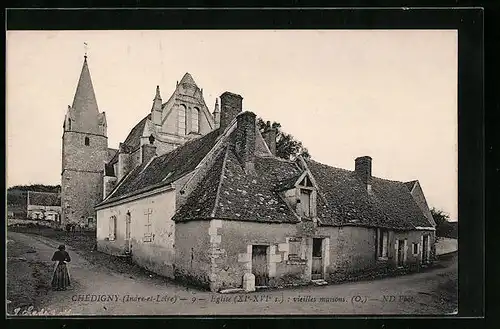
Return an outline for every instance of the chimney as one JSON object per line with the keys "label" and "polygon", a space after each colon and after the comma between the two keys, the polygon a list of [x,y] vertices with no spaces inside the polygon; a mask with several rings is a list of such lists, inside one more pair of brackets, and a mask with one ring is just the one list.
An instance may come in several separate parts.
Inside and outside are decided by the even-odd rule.
{"label": "chimney", "polygon": [[268,147],[273,155],[276,155],[276,138],[277,132],[276,128],[272,127],[270,121],[267,121],[265,130],[262,134],[263,137]]}
{"label": "chimney", "polygon": [[255,142],[256,144],[256,114],[247,111],[237,116],[236,140],[235,141],[235,151],[237,156],[243,165],[247,174],[254,173]]}
{"label": "chimney", "polygon": [[128,149],[126,145],[124,143],[120,143],[119,145],[118,156],[118,172],[116,173],[117,181],[119,181],[128,173],[129,169],[129,160],[130,154],[128,153]]}
{"label": "chimney", "polygon": [[366,187],[367,191],[371,193],[371,189],[372,167],[372,158],[369,156],[363,156],[355,159],[355,171],[358,176],[362,181]]}
{"label": "chimney", "polygon": [[223,132],[231,122],[233,120],[237,117],[236,116],[242,112],[242,102],[243,98],[239,95],[226,91],[220,96],[221,102],[220,125],[220,131]]}
{"label": "chimney", "polygon": [[155,139],[153,135],[152,134],[149,138],[149,144],[144,144],[141,146],[142,160],[142,164],[146,163],[147,162],[156,155],[156,147],[154,144]]}

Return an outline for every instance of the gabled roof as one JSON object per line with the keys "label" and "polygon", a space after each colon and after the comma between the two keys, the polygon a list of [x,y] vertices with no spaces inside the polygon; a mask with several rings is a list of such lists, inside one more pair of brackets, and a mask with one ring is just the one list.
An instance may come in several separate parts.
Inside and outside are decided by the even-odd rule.
{"label": "gabled roof", "polygon": [[107,160],[108,162],[112,159],[114,158],[118,151],[117,149],[109,148],[106,150],[108,151],[108,155]]}
{"label": "gabled roof", "polygon": [[153,158],[150,162],[144,163],[132,170],[115,189],[101,204],[112,202],[126,196],[147,188],[159,184],[166,185],[173,182],[188,173],[194,170],[207,153],[212,149],[216,142],[219,135],[219,130],[214,130],[208,134],[196,139],[187,142],[183,145],[169,152],[158,157]]}
{"label": "gabled roof", "polygon": [[44,192],[35,192],[29,191],[28,194],[28,205],[47,206],[61,206],[61,201],[60,194],[56,193]]}
{"label": "gabled roof", "polygon": [[414,186],[417,181],[418,180],[411,180],[413,181],[409,181],[404,183],[408,188],[411,191],[412,190]]}
{"label": "gabled roof", "polygon": [[187,84],[195,86],[197,86],[193,78],[190,74],[191,73],[186,72],[182,79],[181,80],[179,84]]}
{"label": "gabled roof", "polygon": [[185,204],[181,206],[172,219],[179,222],[201,219],[219,218],[246,221],[254,221],[270,223],[296,223],[300,221],[284,200],[279,193],[275,192],[277,186],[280,182],[297,176],[302,170],[293,162],[286,161],[273,157],[255,157],[255,175],[249,175],[245,173],[231,146],[227,146],[218,158],[215,163],[195,190],[190,196]]}
{"label": "gabled roof", "polygon": [[[308,159],[307,165],[319,186],[319,192],[326,201],[318,202],[317,211],[320,222],[325,225],[334,224],[349,224],[382,227],[397,229],[413,229],[417,227],[430,227],[430,224],[414,200],[405,184],[401,182],[372,177],[372,193],[368,194],[366,188],[355,172],[326,165]],[[332,223],[331,218],[335,218],[337,222]]]}
{"label": "gabled roof", "polygon": [[130,151],[136,150],[140,145],[140,141],[147,121],[151,119],[151,114],[149,114],[144,118],[142,119],[139,123],[134,126],[125,140],[124,143]]}

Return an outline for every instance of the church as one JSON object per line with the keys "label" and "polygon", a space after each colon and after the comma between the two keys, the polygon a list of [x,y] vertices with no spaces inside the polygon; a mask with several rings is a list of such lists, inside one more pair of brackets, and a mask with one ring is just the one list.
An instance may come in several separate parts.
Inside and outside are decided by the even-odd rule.
{"label": "church", "polygon": [[255,113],[243,110],[243,96],[232,92],[223,92],[211,113],[204,101],[203,93],[189,73],[184,74],[169,99],[164,103],[158,86],[150,109],[119,146],[117,150],[108,147],[106,115],[97,106],[86,56],[73,102],[64,119],[62,189],[62,215],[65,222],[85,222],[96,227],[97,250],[113,255],[130,257],[132,261],[157,274],[217,291],[229,288],[244,288],[249,291],[261,286],[281,286],[314,282],[327,282],[342,274],[381,268],[423,267],[433,262],[435,255],[435,224],[418,180],[407,182],[394,181],[372,176],[372,157],[361,156],[353,160],[354,170],[341,169],[300,157],[290,160],[276,157],[276,131],[270,126],[264,131],[259,131]]}

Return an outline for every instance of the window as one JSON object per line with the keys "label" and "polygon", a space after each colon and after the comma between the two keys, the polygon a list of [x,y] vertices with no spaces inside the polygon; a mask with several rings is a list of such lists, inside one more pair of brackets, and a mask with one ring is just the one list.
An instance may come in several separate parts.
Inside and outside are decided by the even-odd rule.
{"label": "window", "polygon": [[377,232],[377,256],[380,258],[387,258],[388,254],[388,241],[389,243],[388,235],[388,231],[383,229],[378,229]]}
{"label": "window", "polygon": [[197,133],[199,133],[200,129],[199,124],[199,113],[200,113],[198,108],[193,108],[191,112],[191,131]]}
{"label": "window", "polygon": [[186,135],[186,108],[184,105],[180,105],[178,109],[178,134],[181,135]]}
{"label": "window", "polygon": [[71,119],[68,119],[68,130],[71,130]]}
{"label": "window", "polygon": [[310,217],[311,215],[311,190],[301,189],[300,192],[300,207],[302,216],[306,217]]}
{"label": "window", "polygon": [[153,240],[152,226],[151,217],[153,210],[148,208],[146,212],[145,211],[146,220],[144,236],[143,242],[152,242]]}
{"label": "window", "polygon": [[417,243],[413,243],[412,246],[413,255],[418,255],[419,251],[419,244]]}
{"label": "window", "polygon": [[89,147],[90,143],[89,137],[85,137],[85,141],[84,142],[87,147],[88,145]]}
{"label": "window", "polygon": [[109,240],[111,241],[116,239],[116,232],[117,224],[117,220],[116,216],[112,216],[110,217],[109,226]]}

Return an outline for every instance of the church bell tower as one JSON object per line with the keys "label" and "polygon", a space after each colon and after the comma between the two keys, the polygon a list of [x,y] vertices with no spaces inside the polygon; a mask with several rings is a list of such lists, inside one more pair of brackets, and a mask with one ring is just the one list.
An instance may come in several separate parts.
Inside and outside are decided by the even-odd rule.
{"label": "church bell tower", "polygon": [[104,112],[100,113],[98,107],[93,87],[86,54],[72,105],[68,107],[63,126],[62,147],[61,199],[62,214],[61,223],[63,227],[67,224],[83,224],[91,229],[95,227],[95,205],[102,200],[102,179],[104,164],[107,159],[108,146],[106,117]]}

